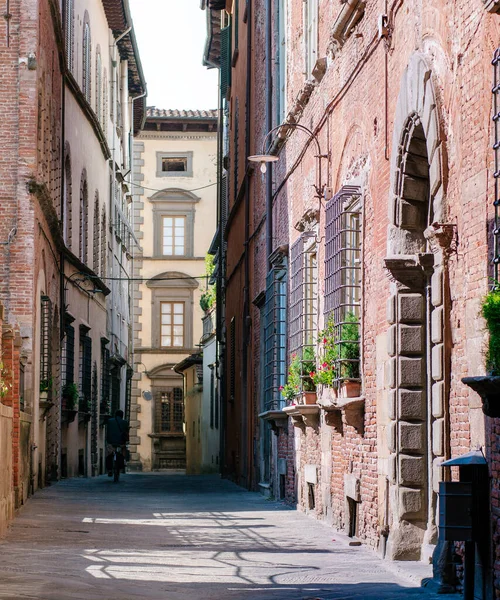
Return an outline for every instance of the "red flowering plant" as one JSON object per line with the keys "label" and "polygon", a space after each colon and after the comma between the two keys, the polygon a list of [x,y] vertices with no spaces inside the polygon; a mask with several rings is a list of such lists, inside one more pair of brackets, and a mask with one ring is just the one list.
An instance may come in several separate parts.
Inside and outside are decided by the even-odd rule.
{"label": "red flowering plant", "polygon": [[316,364],[314,349],[309,346],[305,346],[300,353],[292,353],[288,373],[287,381],[285,385],[280,387],[281,394],[286,401],[290,403],[303,391],[314,391],[316,387],[314,380]]}
{"label": "red flowering plant", "polygon": [[337,374],[338,346],[335,340],[335,324],[332,314],[328,319],[324,329],[319,332],[318,336],[319,342],[318,365],[317,369],[312,378],[316,385],[320,384],[333,387]]}

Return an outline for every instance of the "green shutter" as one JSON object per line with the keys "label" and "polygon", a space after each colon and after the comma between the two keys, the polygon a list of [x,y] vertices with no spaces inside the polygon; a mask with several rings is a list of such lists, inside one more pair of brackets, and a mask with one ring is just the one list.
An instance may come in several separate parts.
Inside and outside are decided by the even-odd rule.
{"label": "green shutter", "polygon": [[220,85],[222,98],[226,97],[228,87],[230,86],[231,80],[231,25],[221,29],[221,66]]}

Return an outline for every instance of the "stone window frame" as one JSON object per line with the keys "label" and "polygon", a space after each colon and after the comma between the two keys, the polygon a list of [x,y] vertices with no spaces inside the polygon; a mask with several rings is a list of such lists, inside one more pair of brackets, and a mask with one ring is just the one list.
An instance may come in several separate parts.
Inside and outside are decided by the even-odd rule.
{"label": "stone window frame", "polygon": [[[161,190],[148,199],[153,205],[153,227],[154,231],[153,250],[153,256],[156,258],[170,258],[174,259],[185,258],[190,258],[194,256],[194,227],[196,210],[195,205],[201,200],[191,192],[176,188]],[[185,253],[182,255],[163,255],[163,217],[185,217],[186,221],[185,226]]]}
{"label": "stone window frame", "polygon": [[[151,347],[155,349],[164,350],[173,350],[177,351],[184,350],[189,351],[193,348],[194,292],[199,286],[198,281],[185,273],[175,272],[165,272],[148,281],[146,285],[151,289]],[[184,302],[184,347],[165,347],[161,346],[161,302]]]}
{"label": "stone window frame", "polygon": [[[156,177],[162,178],[163,177],[193,177],[193,151],[177,152],[166,152],[158,151],[156,154]],[[185,172],[176,172],[174,171],[166,172],[162,170],[162,158],[187,158],[187,168]]]}

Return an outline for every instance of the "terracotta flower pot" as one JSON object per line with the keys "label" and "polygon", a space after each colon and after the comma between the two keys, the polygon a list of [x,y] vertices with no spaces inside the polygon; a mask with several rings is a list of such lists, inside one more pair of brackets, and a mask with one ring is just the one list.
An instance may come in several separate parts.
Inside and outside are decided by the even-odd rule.
{"label": "terracotta flower pot", "polygon": [[339,392],[339,397],[344,398],[356,398],[360,396],[361,392],[361,383],[357,381],[346,380],[342,382]]}
{"label": "terracotta flower pot", "polygon": [[314,392],[310,391],[305,391],[301,393],[301,398],[300,403],[303,404],[308,405],[312,405],[316,404],[317,400],[317,395],[315,391]]}

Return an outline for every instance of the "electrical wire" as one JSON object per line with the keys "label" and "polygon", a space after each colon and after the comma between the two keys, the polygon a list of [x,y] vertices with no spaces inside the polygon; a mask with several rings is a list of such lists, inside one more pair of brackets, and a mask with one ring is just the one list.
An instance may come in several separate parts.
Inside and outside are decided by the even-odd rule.
{"label": "electrical wire", "polygon": [[[142,188],[149,191],[159,192],[166,191],[165,188],[158,189],[149,187],[131,182],[127,183],[135,187]],[[186,190],[182,189],[181,191],[186,192],[193,192],[201,190],[217,185],[217,182],[213,182],[204,186],[196,188],[190,190]]]}

